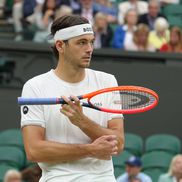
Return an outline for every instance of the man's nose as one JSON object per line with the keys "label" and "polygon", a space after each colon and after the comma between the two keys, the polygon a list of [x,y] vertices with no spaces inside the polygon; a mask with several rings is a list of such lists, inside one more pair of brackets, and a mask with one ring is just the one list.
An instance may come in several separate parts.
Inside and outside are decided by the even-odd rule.
{"label": "man's nose", "polygon": [[89,43],[88,42],[86,51],[91,53],[92,51],[93,53],[93,43]]}

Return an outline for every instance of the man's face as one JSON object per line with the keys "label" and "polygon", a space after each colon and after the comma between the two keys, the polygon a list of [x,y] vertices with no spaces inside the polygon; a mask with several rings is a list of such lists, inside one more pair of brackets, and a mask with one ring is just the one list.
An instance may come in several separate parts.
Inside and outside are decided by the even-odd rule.
{"label": "man's face", "polygon": [[103,30],[106,29],[107,25],[107,21],[106,17],[99,17],[101,18],[97,18],[95,22],[95,24],[99,30]]}
{"label": "man's face", "polygon": [[137,18],[137,14],[136,11],[132,10],[128,11],[128,13],[126,15],[126,20],[127,24],[132,25],[136,25],[138,17]]}
{"label": "man's face", "polygon": [[94,36],[95,35],[89,34],[85,34],[87,35],[78,36],[67,41],[69,42],[65,44],[64,49],[64,55],[65,63],[73,66],[76,68],[85,68],[89,67],[93,50]]}
{"label": "man's face", "polygon": [[182,156],[179,156],[175,161],[173,167],[173,173],[176,177],[180,179],[181,177],[182,179]]}
{"label": "man's face", "polygon": [[137,166],[127,165],[126,166],[126,172],[127,172],[129,177],[134,177],[135,176],[140,172],[141,168]]}
{"label": "man's face", "polygon": [[179,43],[180,42],[180,38],[176,32],[175,31],[171,31],[170,34],[170,40],[171,44],[175,45]]}
{"label": "man's face", "polygon": [[156,3],[151,3],[149,6],[149,15],[155,18],[155,16],[156,18],[158,14],[160,9],[158,3],[157,5],[157,1]]}
{"label": "man's face", "polygon": [[93,0],[80,0],[80,2],[83,7],[83,8],[88,9],[92,8]]}

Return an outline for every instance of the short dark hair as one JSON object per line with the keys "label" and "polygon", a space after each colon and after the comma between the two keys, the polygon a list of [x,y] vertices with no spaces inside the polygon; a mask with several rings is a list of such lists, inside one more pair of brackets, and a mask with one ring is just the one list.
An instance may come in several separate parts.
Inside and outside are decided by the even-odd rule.
{"label": "short dark hair", "polygon": [[[51,34],[54,38],[55,33],[59,30],[69,27],[76,25],[85,24],[85,23],[89,23],[89,21],[85,18],[81,16],[77,15],[65,15],[61,17],[56,19],[52,24],[51,29]],[[59,56],[59,54],[55,46],[52,47],[53,51],[53,52],[57,59]]]}

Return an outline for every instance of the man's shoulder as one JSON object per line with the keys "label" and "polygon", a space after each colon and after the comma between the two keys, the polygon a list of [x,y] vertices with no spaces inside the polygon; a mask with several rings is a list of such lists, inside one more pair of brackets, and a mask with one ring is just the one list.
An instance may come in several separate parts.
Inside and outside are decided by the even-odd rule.
{"label": "man's shoulder", "polygon": [[48,79],[49,73],[51,71],[44,73],[33,77],[30,79],[26,81],[25,85],[28,84],[32,84],[30,85],[34,84],[38,84],[45,83],[45,81]]}

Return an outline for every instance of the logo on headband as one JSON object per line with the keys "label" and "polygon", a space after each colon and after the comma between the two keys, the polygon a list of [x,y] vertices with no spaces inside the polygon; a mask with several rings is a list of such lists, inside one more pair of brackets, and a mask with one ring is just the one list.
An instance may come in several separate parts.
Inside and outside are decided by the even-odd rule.
{"label": "logo on headband", "polygon": [[83,32],[92,32],[92,28],[90,27],[86,27],[88,28],[83,28]]}

